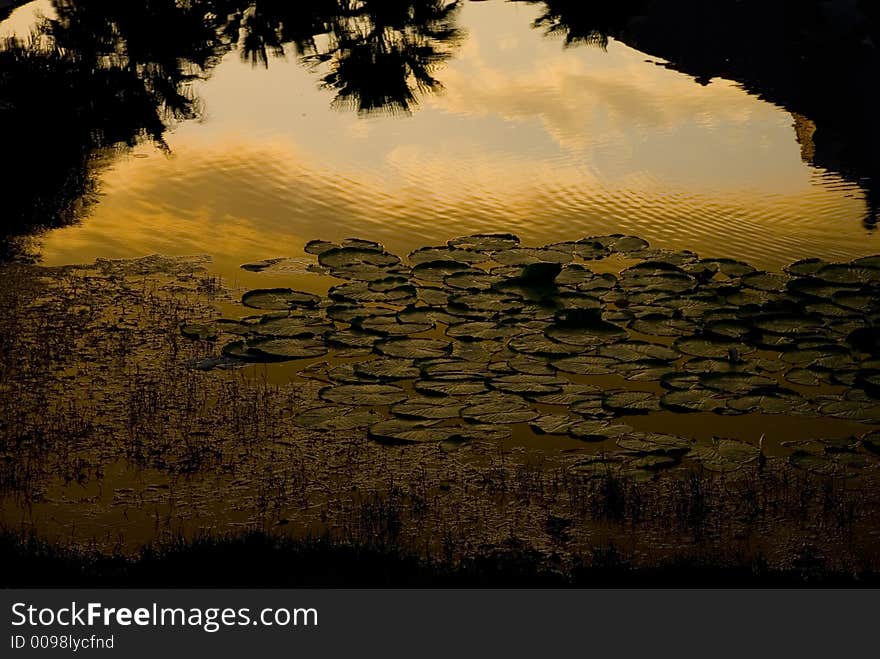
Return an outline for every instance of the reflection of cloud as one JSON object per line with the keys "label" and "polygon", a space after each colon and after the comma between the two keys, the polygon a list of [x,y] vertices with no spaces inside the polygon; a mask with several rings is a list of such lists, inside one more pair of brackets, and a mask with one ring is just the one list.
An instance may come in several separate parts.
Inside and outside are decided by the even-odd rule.
{"label": "reflection of cloud", "polygon": [[537,119],[561,146],[571,148],[582,148],[595,140],[597,128],[607,131],[647,133],[663,128],[698,125],[708,127],[723,122],[743,124],[762,109],[763,103],[744,94],[732,83],[718,81],[707,87],[700,87],[685,75],[658,67],[646,65],[642,57],[621,44],[612,41],[607,52],[591,51],[585,48],[560,51],[535,57],[529,68],[510,70],[494,66],[481,56],[477,47],[467,49],[465,60],[445,73],[446,95],[433,100],[434,105],[452,113],[479,116],[497,115],[507,120],[523,121]]}
{"label": "reflection of cloud", "polygon": [[28,37],[41,17],[55,18],[56,14],[50,0],[36,0],[13,10],[9,16],[0,26],[0,39],[15,36],[22,38]]}
{"label": "reflection of cloud", "polygon": [[[786,195],[743,189],[699,193],[644,176],[617,181],[612,185],[598,183],[577,166],[538,162],[526,167],[519,161],[496,162],[476,157],[466,162],[410,148],[391,151],[388,169],[378,170],[326,168],[312,155],[283,140],[176,143],[174,159],[162,155],[119,161],[105,176],[102,201],[83,224],[55,231],[45,237],[43,252],[50,263],[84,262],[99,256],[132,256],[157,252],[172,254],[211,253],[223,275],[234,277],[239,263],[270,257],[300,254],[305,241],[313,238],[340,239],[351,235],[380,240],[400,253],[425,244],[441,244],[450,237],[478,231],[514,231],[531,245],[613,231],[634,232],[660,244],[749,260],[759,264],[777,266],[813,252],[849,258],[868,249],[855,223],[845,221],[861,208],[861,198],[841,199],[839,190],[807,186]],[[852,229],[836,233],[833,245],[826,244],[829,217]]]}

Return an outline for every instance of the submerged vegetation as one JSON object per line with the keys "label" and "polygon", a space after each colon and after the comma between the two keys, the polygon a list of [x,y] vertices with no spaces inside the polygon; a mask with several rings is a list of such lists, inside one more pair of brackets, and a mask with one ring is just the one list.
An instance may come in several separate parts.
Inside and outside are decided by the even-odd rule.
{"label": "submerged vegetation", "polygon": [[[54,564],[60,574],[123,575],[129,582],[215,551],[218,571],[258,546],[254,561],[305,551],[318,566],[364,555],[386,567],[353,583],[414,582],[641,582],[690,573],[787,581],[867,578],[876,568],[878,457],[874,327],[880,269],[874,258],[843,264],[802,260],[783,273],[760,272],[744,263],[654,249],[635,236],[598,236],[539,248],[523,247],[512,234],[470,236],[413,252],[406,261],[367,240],[309,243],[315,275],[338,281],[324,294],[281,287],[232,292],[207,273],[205,260],[151,258],[58,268],[4,265],[0,359],[0,484],[6,552],[25,565]],[[278,575],[282,583],[334,582],[319,566],[315,573]],[[246,265],[251,271],[285,272],[286,258]],[[267,578],[245,569],[239,583]]]}

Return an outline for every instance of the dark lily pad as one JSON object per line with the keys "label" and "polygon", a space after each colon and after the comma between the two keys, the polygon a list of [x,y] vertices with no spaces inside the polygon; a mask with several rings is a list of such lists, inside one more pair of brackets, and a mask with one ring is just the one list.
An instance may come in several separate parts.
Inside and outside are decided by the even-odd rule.
{"label": "dark lily pad", "polygon": [[380,248],[373,248],[365,245],[333,248],[322,251],[318,256],[318,260],[321,265],[332,269],[343,269],[362,264],[380,267],[387,267],[394,266],[400,263],[399,257],[388,253]]}
{"label": "dark lily pad", "polygon": [[528,396],[529,399],[537,403],[548,405],[570,406],[591,396],[598,398],[600,392],[599,388],[593,385],[568,383],[562,386],[561,392],[546,394]]}
{"label": "dark lily pad", "polygon": [[538,412],[529,406],[521,399],[514,396],[498,396],[488,395],[481,398],[479,402],[464,408],[461,413],[462,417],[466,420],[478,423],[497,424],[521,423],[530,421],[539,416]]}
{"label": "dark lily pad", "polygon": [[449,240],[447,244],[451,247],[460,249],[471,250],[482,252],[494,252],[500,250],[510,249],[519,245],[519,238],[513,234],[499,233],[493,234],[475,234],[461,237]]}
{"label": "dark lily pad", "polygon": [[285,310],[300,307],[315,307],[321,301],[319,296],[286,288],[275,288],[273,289],[259,289],[247,292],[242,297],[242,304],[247,307],[268,310]]}
{"label": "dark lily pad", "polygon": [[256,339],[248,341],[248,352],[266,356],[274,360],[289,360],[311,358],[322,356],[330,352],[324,342],[310,338],[268,338],[264,339]]}
{"label": "dark lily pad", "polygon": [[638,391],[618,391],[606,393],[603,398],[603,406],[607,409],[616,413],[624,415],[639,414],[646,414],[660,409],[660,403],[658,397],[654,394],[650,392]]}
{"label": "dark lily pad", "polygon": [[530,422],[530,426],[535,433],[542,434],[567,434],[573,426],[583,422],[583,418],[573,415],[562,414],[558,415],[547,415],[541,416]]}
{"label": "dark lily pad", "polygon": [[711,412],[724,408],[727,401],[716,392],[700,388],[671,391],[660,398],[660,405],[669,411],[689,413],[696,412]]}
{"label": "dark lily pad", "polygon": [[426,359],[437,358],[445,356],[451,348],[451,343],[442,340],[423,338],[408,338],[397,337],[381,340],[375,345],[375,349],[382,354],[393,357],[409,359]]}
{"label": "dark lily pad", "polygon": [[385,384],[349,384],[323,388],[319,393],[320,397],[324,400],[345,405],[377,406],[384,405],[391,405],[406,399],[407,395],[404,390],[397,386]]}
{"label": "dark lily pad", "polygon": [[340,246],[335,243],[322,240],[312,240],[305,244],[304,251],[307,253],[317,255],[332,249],[338,249]]}
{"label": "dark lily pad", "polygon": [[696,447],[693,452],[696,458],[700,460],[704,468],[714,471],[727,472],[736,471],[753,462],[757,461],[759,457],[759,448],[753,444],[732,438],[713,438],[711,445]]}
{"label": "dark lily pad", "polygon": [[436,420],[458,418],[460,413],[465,406],[463,402],[453,398],[437,397],[429,397],[411,398],[392,406],[391,411],[395,416],[418,419],[431,419]]}
{"label": "dark lily pad", "polygon": [[617,444],[620,448],[628,452],[638,454],[650,454],[683,455],[690,451],[693,443],[681,437],[657,433],[640,433],[618,439]]}
{"label": "dark lily pad", "polygon": [[379,421],[382,417],[376,412],[371,410],[337,406],[323,406],[308,410],[297,415],[292,419],[296,425],[315,430],[330,431],[342,431],[367,427]]}
{"label": "dark lily pad", "polygon": [[189,323],[181,326],[180,330],[182,335],[187,338],[195,340],[208,341],[215,341],[219,336],[219,332],[217,326],[211,323]]}
{"label": "dark lily pad", "polygon": [[615,424],[602,420],[581,420],[580,422],[571,426],[568,431],[569,435],[575,438],[585,441],[603,441],[630,435],[633,431],[632,427],[624,424]]}
{"label": "dark lily pad", "polygon": [[427,396],[472,396],[481,394],[488,391],[484,380],[418,380],[413,385],[415,390],[420,393]]}
{"label": "dark lily pad", "polygon": [[354,370],[355,374],[367,379],[384,380],[400,380],[418,378],[421,372],[413,363],[411,359],[398,359],[380,358],[362,362],[354,365]]}
{"label": "dark lily pad", "polygon": [[391,419],[371,425],[367,434],[373,440],[385,443],[400,444],[423,443],[440,443],[451,439],[459,435],[459,429],[455,427],[435,427],[424,421],[397,419]]}
{"label": "dark lily pad", "polygon": [[538,395],[560,393],[569,381],[553,376],[521,374],[511,375],[493,378],[489,382],[489,386],[500,391],[522,395]]}
{"label": "dark lily pad", "polygon": [[488,374],[488,365],[484,363],[453,359],[437,359],[420,365],[423,375],[427,379],[458,381],[463,380],[485,379]]}
{"label": "dark lily pad", "polygon": [[414,251],[409,254],[409,261],[415,265],[435,261],[453,261],[465,264],[474,264],[484,262],[488,260],[488,256],[478,251],[447,247],[426,247]]}
{"label": "dark lily pad", "polygon": [[554,368],[562,372],[583,375],[597,375],[610,374],[615,372],[615,365],[618,364],[617,360],[608,357],[604,357],[596,355],[585,355],[552,360],[551,364]]}

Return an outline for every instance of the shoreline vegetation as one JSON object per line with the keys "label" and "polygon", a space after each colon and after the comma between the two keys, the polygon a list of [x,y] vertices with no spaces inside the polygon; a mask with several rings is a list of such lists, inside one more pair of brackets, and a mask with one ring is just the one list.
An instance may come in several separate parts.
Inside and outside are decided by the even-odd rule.
{"label": "shoreline vegetation", "polygon": [[303,283],[316,276],[338,282],[324,296],[292,289],[230,290],[210,274],[207,258],[150,257],[55,268],[6,264],[0,303],[0,500],[4,584],[91,584],[312,585],[875,584],[879,525],[876,364],[880,267],[875,256],[844,264],[806,258],[781,273],[762,272],[740,262],[656,249],[634,236],[598,236],[542,247],[524,247],[510,234],[479,234],[416,250],[405,262],[369,240],[313,241],[305,248],[317,261],[275,259],[241,266]]}
{"label": "shoreline vegetation", "polygon": [[184,540],[141,550],[136,556],[110,555],[74,547],[59,547],[34,537],[0,533],[0,562],[14,569],[0,572],[0,588],[60,588],[105,587],[151,588],[212,587],[216,588],[291,587],[321,588],[396,587],[664,587],[878,587],[880,578],[875,570],[845,571],[832,568],[806,554],[788,567],[770,567],[761,555],[747,560],[735,557],[684,556],[652,566],[640,566],[618,553],[614,545],[596,549],[590,556],[577,557],[564,567],[516,547],[497,547],[470,558],[454,562],[411,554],[390,548],[340,543],[325,538],[299,539],[253,532],[236,537]]}

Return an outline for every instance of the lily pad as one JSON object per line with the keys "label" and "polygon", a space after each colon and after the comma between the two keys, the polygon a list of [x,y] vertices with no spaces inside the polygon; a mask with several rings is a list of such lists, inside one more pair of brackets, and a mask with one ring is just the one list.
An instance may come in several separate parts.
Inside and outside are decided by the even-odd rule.
{"label": "lily pad", "polygon": [[521,374],[497,377],[490,380],[488,385],[497,390],[522,395],[539,395],[557,393],[561,392],[564,386],[569,381],[553,376]]}
{"label": "lily pad", "polygon": [[512,234],[502,233],[487,233],[485,234],[475,234],[452,239],[448,241],[449,247],[482,252],[493,252],[512,248],[518,246],[520,241],[518,237]]}
{"label": "lily pad", "polygon": [[315,307],[320,301],[320,296],[287,288],[275,288],[273,289],[260,289],[249,291],[242,296],[242,304],[247,307],[266,310],[285,310],[300,307]]}
{"label": "lily pad", "polygon": [[219,336],[219,332],[217,326],[211,323],[189,323],[181,326],[180,330],[182,335],[187,338],[195,340],[208,341],[215,341]]}
{"label": "lily pad", "polygon": [[616,413],[625,415],[636,414],[646,414],[660,409],[660,403],[658,397],[654,394],[650,392],[638,391],[619,391],[606,393],[603,398],[603,406],[607,409]]}
{"label": "lily pad", "polygon": [[569,428],[568,433],[573,437],[585,441],[603,441],[617,438],[629,435],[633,432],[633,428],[624,424],[615,424],[602,420],[581,420],[580,422],[573,425]]}
{"label": "lily pad", "polygon": [[478,423],[495,424],[507,424],[528,422],[539,416],[538,412],[526,404],[521,399],[511,396],[494,396],[490,395],[482,398],[480,402],[464,408],[461,413],[462,417],[466,420]]}
{"label": "lily pad", "polygon": [[425,359],[444,357],[451,348],[451,343],[442,340],[423,338],[400,338],[396,337],[382,340],[376,343],[375,350],[386,356],[410,359]]}
{"label": "lily pad", "polygon": [[460,413],[465,406],[463,402],[453,398],[435,397],[410,398],[393,406],[391,411],[395,416],[418,419],[431,419],[436,420],[458,418]]}
{"label": "lily pad", "polygon": [[322,356],[330,352],[324,342],[309,338],[269,338],[265,339],[257,339],[248,341],[249,352],[267,356],[276,360],[289,360],[311,358]]}
{"label": "lily pad", "polygon": [[310,429],[326,431],[342,431],[367,427],[379,421],[382,417],[376,412],[371,410],[337,406],[323,406],[308,410],[297,415],[292,419],[296,425]]}
{"label": "lily pad", "polygon": [[361,362],[354,365],[354,373],[359,376],[369,379],[382,380],[400,380],[418,378],[421,372],[413,363],[411,359],[397,359],[382,358]]}
{"label": "lily pad", "polygon": [[736,471],[759,459],[759,448],[753,444],[732,438],[713,438],[711,445],[696,447],[693,452],[696,458],[702,463],[703,467],[712,471],[727,472]]}
{"label": "lily pad", "polygon": [[350,384],[322,388],[318,395],[324,400],[345,405],[375,406],[388,405],[403,401],[408,397],[405,391],[397,386],[385,384]]}

